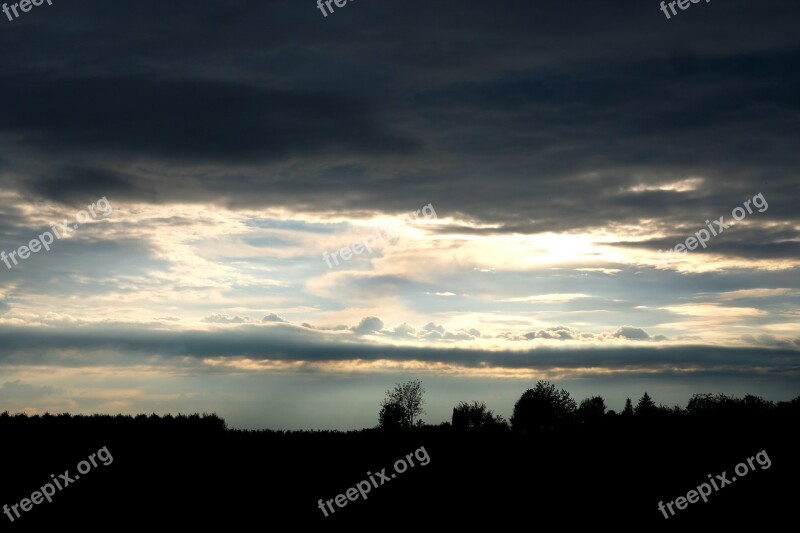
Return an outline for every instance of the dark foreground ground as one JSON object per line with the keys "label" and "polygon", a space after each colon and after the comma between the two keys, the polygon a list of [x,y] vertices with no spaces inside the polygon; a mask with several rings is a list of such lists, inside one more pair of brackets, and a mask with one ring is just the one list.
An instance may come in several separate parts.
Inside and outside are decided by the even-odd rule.
{"label": "dark foreground ground", "polygon": [[[218,418],[170,420],[140,417],[36,418],[0,416],[0,449],[3,459],[0,504],[12,506],[67,470],[70,478],[81,477],[55,493],[51,504],[45,500],[13,521],[1,514],[2,531],[42,531],[44,527],[75,526],[87,531],[120,529],[126,526],[193,528],[221,527],[227,530],[254,527],[269,531],[291,527],[379,529],[396,526],[489,528],[532,530],[541,526],[610,525],[617,529],[642,531],[757,524],[760,530],[795,529],[799,477],[797,413],[790,416],[719,419],[641,420],[619,416],[598,426],[524,435],[510,433],[456,433],[448,427],[429,427],[402,434],[387,434],[372,430],[355,433],[290,433],[226,431]],[[711,493],[706,504],[700,500],[666,520],[656,505],[674,500],[724,471],[732,483]],[[317,501],[333,499],[367,478],[368,470],[380,486],[350,502],[325,517]],[[96,457],[97,468],[83,465],[84,475],[78,474],[77,464],[105,446],[113,460],[107,467]],[[413,467],[392,479],[395,461],[417,451]],[[745,464],[763,450],[771,465],[766,469],[754,459],[755,471]],[[749,473],[738,477],[733,469],[744,462]],[[389,483],[374,475],[384,468]]]}

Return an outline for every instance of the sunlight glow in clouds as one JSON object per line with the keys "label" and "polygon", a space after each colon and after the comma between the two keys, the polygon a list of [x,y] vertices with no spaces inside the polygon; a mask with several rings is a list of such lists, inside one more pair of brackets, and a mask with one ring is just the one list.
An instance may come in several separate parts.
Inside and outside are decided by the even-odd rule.
{"label": "sunlight glow in clouds", "polygon": [[[607,296],[610,287],[626,288],[628,271],[641,269],[642,251],[608,246],[614,239],[612,230],[595,229],[584,234],[546,234],[506,236],[448,233],[436,228],[469,224],[443,214],[439,219],[410,224],[400,216],[363,216],[357,219],[277,209],[259,210],[233,210],[211,205],[179,204],[163,206],[117,203],[113,217],[74,237],[82,247],[123,242],[136,246],[105,253],[109,261],[125,263],[129,271],[100,270],[87,278],[78,267],[58,289],[45,291],[27,287],[23,296],[18,281],[7,279],[0,288],[7,309],[0,317],[0,323],[23,325],[121,323],[171,330],[237,328],[237,324],[258,323],[265,314],[276,313],[297,324],[350,327],[366,316],[379,316],[388,324],[442,322],[451,330],[477,328],[485,338],[498,338],[509,329],[499,323],[516,320],[520,333],[558,324],[528,319],[519,305],[541,306],[554,316],[580,315],[581,330],[598,333],[616,325],[592,316],[596,307],[626,300]],[[692,335],[679,329],[690,327],[705,335],[724,318],[747,320],[769,318],[768,309],[717,306],[713,292],[707,294],[708,302],[681,303],[665,292],[658,296],[663,305],[655,306],[645,325],[651,334]],[[376,251],[329,271],[320,259],[322,252],[350,243],[375,226],[386,230],[392,237]],[[516,275],[565,282],[570,289],[578,287],[571,280],[602,280],[603,290],[544,292],[516,287]],[[56,219],[68,210],[46,203],[21,215],[18,225],[30,233],[45,220]],[[720,293],[720,298],[759,296],[761,300],[798,295],[790,289],[743,290]],[[635,302],[615,309],[617,323],[634,323],[643,318]],[[748,260],[750,268],[775,267],[774,260]],[[653,273],[671,268],[655,261]],[[708,260],[697,254],[698,273]],[[690,321],[674,321],[680,315],[691,317]],[[475,288],[467,295],[463,289],[470,283]],[[77,265],[88,257],[72,256]],[[399,337],[379,342],[405,342]],[[797,266],[794,261],[787,261],[786,268]],[[52,267],[44,261],[36,268]]]}

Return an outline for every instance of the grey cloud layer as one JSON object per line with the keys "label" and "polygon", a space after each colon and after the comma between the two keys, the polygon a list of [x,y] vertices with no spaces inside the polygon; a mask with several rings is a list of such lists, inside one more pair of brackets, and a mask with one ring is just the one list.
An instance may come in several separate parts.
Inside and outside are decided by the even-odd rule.
{"label": "grey cloud layer", "polygon": [[[218,201],[240,206],[300,204],[310,208],[369,209],[403,212],[421,197],[434,199],[443,212],[465,214],[512,232],[572,229],[656,217],[672,225],[695,224],[699,213],[719,216],[759,190],[771,199],[770,220],[795,220],[799,193],[797,176],[800,43],[793,22],[800,13],[797,3],[729,1],[670,25],[653,6],[582,1],[503,2],[380,2],[327,21],[306,4],[285,2],[171,2],[151,17],[147,3],[124,1],[111,4],[86,0],[8,26],[0,37],[3,70],[0,76],[0,142],[8,168],[18,171],[3,180],[49,198],[62,199],[106,185],[120,198],[159,202],[177,200]],[[699,192],[624,193],[631,184],[683,178],[691,174],[708,178]],[[768,236],[773,257],[793,253],[777,236]],[[741,232],[732,246],[747,246],[761,238]]]}
{"label": "grey cloud layer", "polygon": [[[732,348],[701,346],[688,346],[652,348],[644,347],[624,347],[563,350],[547,348],[513,351],[493,351],[477,349],[387,346],[337,339],[330,334],[278,323],[267,327],[240,326],[234,331],[195,331],[173,332],[114,327],[70,329],[55,328],[35,331],[0,327],[4,342],[0,349],[0,360],[7,365],[59,364],[65,366],[91,366],[105,364],[113,354],[125,354],[135,356],[128,361],[136,362],[135,353],[147,357],[153,354],[168,358],[189,356],[195,358],[215,357],[232,358],[241,357],[288,361],[337,361],[357,359],[370,360],[384,359],[400,361],[407,360],[448,363],[470,368],[492,367],[541,370],[590,368],[639,369],[655,368],[668,373],[678,368],[691,369],[702,372],[783,372],[785,380],[800,378],[800,351],[785,346],[757,348]],[[67,355],[73,350],[95,356],[76,358]]]}

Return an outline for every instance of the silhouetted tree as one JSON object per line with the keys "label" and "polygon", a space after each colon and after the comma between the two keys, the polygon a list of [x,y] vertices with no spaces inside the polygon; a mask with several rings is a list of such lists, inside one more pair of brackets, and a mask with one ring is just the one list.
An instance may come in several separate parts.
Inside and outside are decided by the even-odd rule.
{"label": "silhouetted tree", "polygon": [[686,410],[692,414],[698,414],[712,410],[716,404],[713,394],[707,393],[695,393],[688,402]]}
{"label": "silhouetted tree", "polygon": [[748,394],[742,399],[731,397],[721,394],[713,395],[709,393],[700,393],[692,396],[687,405],[686,412],[692,415],[713,417],[718,420],[736,418],[744,416],[751,417],[756,417],[768,414],[776,408],[775,404],[760,397]]}
{"label": "silhouetted tree", "polygon": [[631,400],[630,398],[626,398],[625,406],[621,414],[624,415],[628,416],[632,416],[634,413]]}
{"label": "silhouetted tree", "polygon": [[737,400],[720,393],[716,395],[708,393],[699,393],[693,395],[687,404],[686,411],[693,415],[704,414],[710,414],[714,413],[719,414],[725,411],[729,412],[736,409]]}
{"label": "silhouetted tree", "polygon": [[457,430],[483,430],[502,429],[508,425],[501,416],[495,416],[491,410],[488,410],[484,402],[474,401],[470,404],[466,402],[461,402],[453,409],[452,420],[452,427]]}
{"label": "silhouetted tree", "polygon": [[415,418],[425,412],[422,406],[424,399],[423,397],[424,391],[419,380],[412,380],[404,383],[398,383],[394,389],[386,392],[386,398],[383,400],[381,412],[388,408],[390,410],[387,415],[395,416],[396,406],[402,408],[405,427],[413,427]]}
{"label": "silhouetted tree", "polygon": [[410,428],[405,410],[399,403],[384,402],[379,413],[379,427],[384,430],[393,431]]}
{"label": "silhouetted tree", "polygon": [[748,413],[756,414],[760,414],[768,412],[774,409],[775,405],[774,403],[757,396],[746,394],[742,401],[743,406]]}
{"label": "silhouetted tree", "polygon": [[603,397],[595,396],[583,400],[577,410],[577,417],[579,421],[586,423],[593,423],[602,419],[605,413],[606,407]]}
{"label": "silhouetted tree", "polygon": [[800,418],[800,396],[799,396],[789,401],[783,401],[779,402],[775,405],[775,409],[776,413],[787,418],[790,417]]}
{"label": "silhouetted tree", "polygon": [[686,410],[676,404],[677,405],[673,406],[670,410],[669,408],[664,408],[668,411],[667,414],[670,414],[678,416],[686,414]]}
{"label": "silhouetted tree", "polygon": [[517,402],[514,407],[511,423],[512,428],[519,431],[531,431],[541,429],[549,429],[562,426],[570,422],[574,417],[576,409],[576,403],[565,389],[557,390],[553,384],[545,381],[539,381],[533,389],[528,389]]}
{"label": "silhouetted tree", "polygon": [[654,414],[657,410],[655,403],[646,391],[642,397],[639,401],[635,410],[635,414],[640,416],[644,416]]}

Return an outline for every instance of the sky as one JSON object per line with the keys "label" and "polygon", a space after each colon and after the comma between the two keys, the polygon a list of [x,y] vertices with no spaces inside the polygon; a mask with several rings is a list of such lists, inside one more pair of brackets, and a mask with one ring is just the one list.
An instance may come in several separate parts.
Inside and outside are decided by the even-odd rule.
{"label": "sky", "polygon": [[757,394],[776,402],[800,395],[800,217],[800,35],[797,31],[800,3],[787,0],[699,2],[667,19],[656,1],[352,1],[323,14],[312,0],[146,1],[54,0],[0,21],[0,251],[7,255],[0,267],[0,409],[12,412],[139,413],[217,412],[234,428],[351,429],[375,426],[383,393],[397,382],[418,378],[426,389],[425,422],[446,422],[457,402],[477,400],[507,418],[521,394],[542,378],[568,390],[577,401],[600,393],[612,410],[646,392],[663,405],[685,405],[693,393]]}

